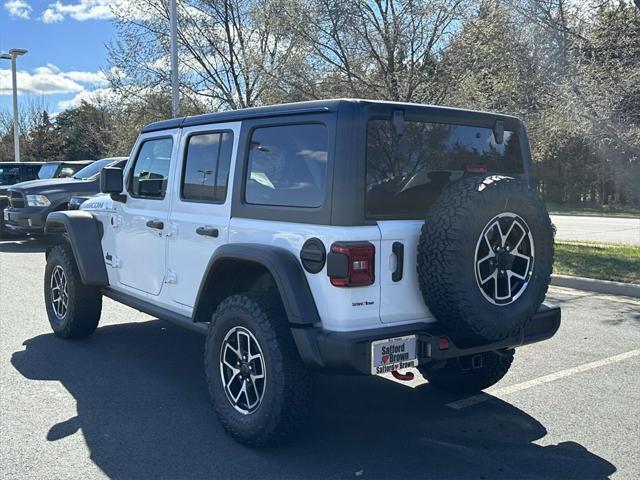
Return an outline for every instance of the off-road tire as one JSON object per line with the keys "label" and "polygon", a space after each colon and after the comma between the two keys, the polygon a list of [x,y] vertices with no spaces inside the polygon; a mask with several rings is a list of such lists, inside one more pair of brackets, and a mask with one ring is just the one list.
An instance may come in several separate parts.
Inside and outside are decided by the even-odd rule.
{"label": "off-road tire", "polygon": [[[225,299],[214,312],[206,340],[205,355],[205,369],[208,387],[218,418],[227,432],[240,443],[252,447],[259,447],[279,442],[298,429],[307,418],[312,404],[315,375],[306,368],[299,357],[281,301],[277,293],[249,292],[231,296]],[[250,331],[258,342],[265,361],[266,379],[262,401],[252,413],[244,414],[237,411],[225,393],[220,367],[220,355],[225,335],[238,325]]]}
{"label": "off-road tire", "polygon": [[[553,229],[546,207],[536,192],[523,181],[510,177],[498,176],[478,177],[465,177],[447,187],[428,213],[419,241],[417,265],[420,287],[425,303],[437,319],[443,324],[454,341],[469,342],[498,341],[518,336],[544,299],[550,280],[553,262]],[[522,218],[528,226],[535,246],[535,255],[528,285],[512,303],[505,305],[496,305],[486,299],[477,283],[475,258],[478,242],[485,227],[497,216],[509,212]]]}
{"label": "off-road tire", "polygon": [[[44,280],[44,293],[46,309],[51,328],[58,337],[69,339],[77,339],[89,336],[96,330],[100,319],[102,303],[102,295],[99,287],[83,284],[71,249],[68,244],[59,244],[52,248],[47,257]],[[52,303],[52,274],[56,267],[60,267],[64,273],[66,280],[67,311],[62,319],[57,314]]]}
{"label": "off-road tire", "polygon": [[507,373],[513,361],[514,355],[514,350],[498,352],[487,352],[482,355],[483,366],[473,370],[469,357],[448,360],[445,366],[438,369],[420,368],[422,375],[427,379],[429,383],[438,389],[452,393],[472,394],[477,393],[499,382]]}

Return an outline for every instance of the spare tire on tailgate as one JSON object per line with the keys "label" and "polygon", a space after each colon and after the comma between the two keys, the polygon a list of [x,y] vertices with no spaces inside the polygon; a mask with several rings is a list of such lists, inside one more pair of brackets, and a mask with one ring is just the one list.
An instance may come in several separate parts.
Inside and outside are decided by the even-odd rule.
{"label": "spare tire on tailgate", "polygon": [[446,188],[428,213],[418,245],[418,272],[421,292],[427,306],[439,321],[443,323],[454,340],[497,341],[518,335],[543,301],[549,284],[553,261],[553,230],[545,205],[535,191],[522,180],[503,176],[473,177],[462,178]]}

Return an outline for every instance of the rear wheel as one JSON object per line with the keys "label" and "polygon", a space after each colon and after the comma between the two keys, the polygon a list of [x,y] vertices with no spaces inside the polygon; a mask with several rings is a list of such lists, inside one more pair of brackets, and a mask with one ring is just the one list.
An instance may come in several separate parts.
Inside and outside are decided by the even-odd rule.
{"label": "rear wheel", "polygon": [[436,369],[432,369],[424,367],[420,369],[424,377],[435,387],[448,392],[469,394],[479,392],[495,384],[505,376],[513,362],[514,350],[491,352],[448,360],[444,367]]}
{"label": "rear wheel", "polygon": [[56,335],[63,338],[83,338],[88,336],[96,330],[100,318],[102,303],[102,297],[100,288],[83,284],[71,250],[68,245],[55,245],[48,254],[45,271],[44,290],[46,309],[50,325]]}
{"label": "rear wheel", "polygon": [[250,292],[229,297],[220,304],[213,316],[206,342],[205,357],[205,368],[209,391],[217,414],[226,431],[238,441],[246,445],[256,447],[276,442],[297,429],[307,419],[312,400],[314,375],[306,369],[301,360],[290,332],[285,312],[276,293]]}

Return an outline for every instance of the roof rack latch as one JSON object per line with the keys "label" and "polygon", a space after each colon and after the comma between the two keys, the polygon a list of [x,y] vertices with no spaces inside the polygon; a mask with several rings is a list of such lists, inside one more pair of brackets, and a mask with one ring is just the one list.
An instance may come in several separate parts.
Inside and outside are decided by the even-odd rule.
{"label": "roof rack latch", "polygon": [[392,124],[395,134],[399,136],[403,135],[405,127],[405,121],[404,119],[405,115],[404,110],[393,110],[392,115]]}
{"label": "roof rack latch", "polygon": [[496,120],[494,127],[494,131],[493,131],[496,144],[502,144],[504,141],[504,122],[501,120]]}

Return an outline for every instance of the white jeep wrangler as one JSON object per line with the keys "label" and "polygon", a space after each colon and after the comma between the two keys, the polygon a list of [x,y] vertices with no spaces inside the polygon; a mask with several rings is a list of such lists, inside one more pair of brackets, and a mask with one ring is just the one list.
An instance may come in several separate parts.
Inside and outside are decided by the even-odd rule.
{"label": "white jeep wrangler", "polygon": [[526,132],[521,120],[503,115],[413,104],[355,100],[331,100],[258,108],[173,119],[148,125],[142,131],[124,169],[106,167],[101,174],[101,195],[86,201],[80,210],[50,213],[45,230],[60,239],[47,253],[44,289],[48,317],[55,334],[65,338],[87,337],[99,323],[103,296],[206,335],[205,371],[217,414],[227,431],[240,442],[257,447],[295,430],[308,415],[316,372],[369,374],[398,373],[415,365],[432,385],[453,392],[477,392],[501,380],[512,363],[515,347],[550,338],[560,326],[560,309],[543,304],[553,264],[553,231],[545,206],[532,187],[532,166]]}

